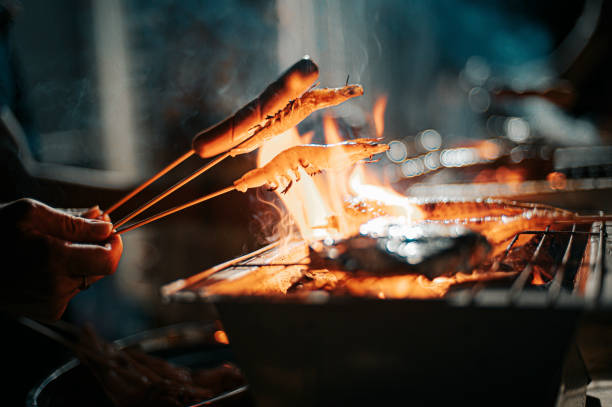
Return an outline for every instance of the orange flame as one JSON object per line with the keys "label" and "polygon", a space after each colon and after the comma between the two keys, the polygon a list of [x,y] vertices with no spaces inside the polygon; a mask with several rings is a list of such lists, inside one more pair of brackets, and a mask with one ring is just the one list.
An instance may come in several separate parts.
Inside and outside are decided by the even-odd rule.
{"label": "orange flame", "polygon": [[384,130],[384,115],[386,108],[388,97],[385,95],[378,98],[375,103],[373,109],[373,117],[375,130],[377,139],[382,137]]}
{"label": "orange flame", "polygon": [[551,189],[558,190],[563,190],[567,188],[567,180],[566,175],[560,172],[552,172],[547,175],[547,180],[549,183]]}
{"label": "orange flame", "polygon": [[502,166],[495,169],[484,169],[477,174],[472,181],[475,183],[496,183],[508,185],[512,191],[516,191],[519,189],[521,184],[525,178],[525,170],[521,168],[512,169]]}
{"label": "orange flame", "polygon": [[[281,194],[277,189],[277,194],[280,198],[293,219],[301,234],[302,238],[309,242],[327,237],[325,231],[326,230],[314,227],[325,225],[331,212],[320,193],[313,179],[306,174],[302,168],[299,168],[301,180],[293,185],[285,194]],[[271,160],[275,155],[284,150],[293,146],[302,144],[296,127],[286,132],[268,141],[260,148],[258,156],[258,166],[261,167]]]}
{"label": "orange flame", "polygon": [[218,330],[214,332],[214,338],[218,343],[225,344],[229,344],[229,340],[225,331],[221,330]]}
{"label": "orange flame", "polygon": [[[278,193],[287,211],[297,226],[303,239],[310,243],[328,238],[338,239],[345,238],[355,233],[358,228],[357,219],[348,215],[345,208],[346,201],[357,198],[375,202],[379,201],[399,209],[400,215],[411,218],[420,218],[418,209],[409,202],[407,198],[395,192],[392,188],[382,186],[375,177],[367,176],[366,167],[358,164],[354,170],[326,171],[319,175],[310,178],[300,167],[300,182],[294,182],[291,188],[284,194]],[[296,128],[270,140],[259,149],[258,166],[263,166],[279,153],[286,149],[312,139],[311,133],[300,136]],[[337,123],[331,116],[327,115],[323,117],[323,127],[326,144],[332,144],[344,141]],[[374,115],[377,123],[377,136],[382,134],[382,118],[387,98],[382,98],[376,103]]]}

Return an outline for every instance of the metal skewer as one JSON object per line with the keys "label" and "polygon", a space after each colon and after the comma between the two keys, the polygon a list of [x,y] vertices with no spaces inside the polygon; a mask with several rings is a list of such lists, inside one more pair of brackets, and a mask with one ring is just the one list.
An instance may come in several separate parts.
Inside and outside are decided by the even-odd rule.
{"label": "metal skewer", "polygon": [[224,153],[202,167],[192,174],[177,183],[173,186],[133,211],[122,219],[114,224],[115,228],[117,228],[123,225],[136,216],[185,185],[231,155],[228,153]]}
{"label": "metal skewer", "polygon": [[137,187],[103,212],[103,215],[108,215],[121,206],[140,192],[164,175],[184,161],[195,153],[195,150],[192,149],[187,152],[181,156],[157,173]]}
{"label": "metal skewer", "polygon": [[[216,165],[228,157],[238,155],[235,151],[249,142],[252,137],[252,135],[236,147],[218,156],[207,164],[189,176],[180,181],[170,188],[138,208],[114,224],[115,228],[117,228],[123,225],[136,216],[171,194],[180,188]],[[193,154],[193,150],[191,150],[190,154]],[[179,162],[180,158],[174,162]]]}
{"label": "metal skewer", "polygon": [[186,287],[205,279],[214,274],[227,268],[259,255],[278,246],[283,242],[279,240],[252,252],[230,260],[212,267],[185,279],[176,280],[176,281],[162,288],[162,295],[167,296],[175,293]]}
{"label": "metal skewer", "polygon": [[[235,186],[231,186],[186,203],[167,210],[135,223],[122,229],[116,230],[115,234],[119,235],[123,233],[140,227],[149,223],[185,209],[231,191],[235,190]],[[161,195],[158,200],[164,198]],[[194,174],[193,177],[198,176]]]}
{"label": "metal skewer", "polygon": [[560,224],[567,223],[571,224],[578,223],[584,223],[603,222],[607,222],[612,221],[612,215],[593,215],[585,216],[579,215],[569,218],[565,219],[563,218],[554,220],[553,223],[562,223]]}

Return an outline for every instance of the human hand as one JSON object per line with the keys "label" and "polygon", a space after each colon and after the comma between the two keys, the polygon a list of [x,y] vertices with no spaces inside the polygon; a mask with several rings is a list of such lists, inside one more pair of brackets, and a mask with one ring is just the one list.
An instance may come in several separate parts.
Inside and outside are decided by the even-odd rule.
{"label": "human hand", "polygon": [[[0,206],[0,225],[2,229],[0,240],[0,254],[2,258],[4,271],[0,278],[0,309],[11,314],[24,315],[43,320],[54,320],[60,318],[72,297],[93,283],[115,271],[122,252],[122,242],[120,237],[112,233],[113,226],[109,222],[75,216],[31,199],[21,199]],[[93,207],[86,215],[93,217],[100,217]]]}
{"label": "human hand", "polygon": [[98,205],[88,208],[76,208],[58,209],[70,215],[81,217],[89,219],[93,219],[102,220],[107,222],[111,222],[110,216],[102,212]]}

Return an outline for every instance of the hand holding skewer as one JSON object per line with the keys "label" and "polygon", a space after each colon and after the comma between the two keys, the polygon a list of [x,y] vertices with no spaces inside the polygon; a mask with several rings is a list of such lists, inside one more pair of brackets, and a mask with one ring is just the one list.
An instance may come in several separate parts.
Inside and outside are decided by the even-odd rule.
{"label": "hand holding skewer", "polygon": [[89,285],[114,272],[122,252],[122,242],[120,237],[112,233],[112,223],[96,219],[100,214],[100,209],[94,208],[85,212],[74,212],[77,216],[48,206],[32,199],[21,199],[16,201],[0,206],[0,224],[4,231],[0,248],[5,272],[2,280],[3,294],[0,300],[0,309],[12,315],[26,315],[48,320],[58,319],[63,313],[70,300],[80,291],[87,289]]}

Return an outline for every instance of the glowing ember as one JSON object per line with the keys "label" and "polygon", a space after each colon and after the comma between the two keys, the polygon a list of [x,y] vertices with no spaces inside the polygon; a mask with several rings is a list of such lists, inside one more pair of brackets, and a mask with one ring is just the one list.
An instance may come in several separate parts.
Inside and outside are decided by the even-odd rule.
{"label": "glowing ember", "polygon": [[214,332],[214,338],[218,343],[225,344],[229,344],[229,340],[225,331],[221,330],[218,330]]}
{"label": "glowing ember", "polygon": [[[325,229],[318,228],[316,227],[326,225],[328,219],[332,213],[319,191],[313,179],[305,173],[303,169],[299,168],[301,180],[288,191],[284,194],[277,193],[297,226],[303,239],[307,241],[314,241],[329,236]],[[270,140],[260,148],[258,156],[258,167],[261,167],[271,160],[276,154],[290,147],[302,144],[297,129],[294,128],[275,138]],[[286,235],[281,238],[287,238]]]}
{"label": "glowing ember", "polygon": [[548,174],[547,179],[551,188],[551,189],[558,190],[563,190],[567,188],[567,180],[566,175],[560,172],[552,172]]}

